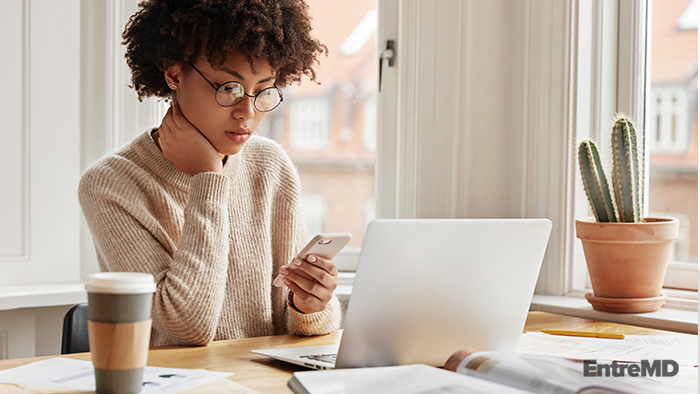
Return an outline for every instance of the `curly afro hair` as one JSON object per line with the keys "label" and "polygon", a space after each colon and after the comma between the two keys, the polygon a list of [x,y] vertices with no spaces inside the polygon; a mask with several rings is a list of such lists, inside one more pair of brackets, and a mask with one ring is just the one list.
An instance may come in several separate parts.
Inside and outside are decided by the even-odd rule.
{"label": "curly afro hair", "polygon": [[239,50],[255,70],[254,61],[258,57],[267,60],[276,72],[276,85],[282,87],[294,82],[300,82],[302,75],[306,75],[314,82],[316,77],[315,68],[319,63],[319,56],[328,54],[328,48],[310,35],[312,28],[308,5],[302,0],[146,0],[139,4],[139,11],[130,18],[122,35],[126,49],[125,57],[132,72],[132,84],[140,100],[149,96],[168,98],[171,92],[163,76],[164,71],[174,65],[179,64],[189,71],[189,62],[202,53],[215,68],[225,63],[227,53],[233,50]]}

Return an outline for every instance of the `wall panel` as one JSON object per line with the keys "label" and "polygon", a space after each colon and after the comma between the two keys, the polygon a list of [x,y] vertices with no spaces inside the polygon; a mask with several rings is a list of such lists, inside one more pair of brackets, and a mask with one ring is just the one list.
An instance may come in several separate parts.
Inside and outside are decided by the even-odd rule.
{"label": "wall panel", "polygon": [[80,12],[78,0],[56,2],[47,0],[11,0],[0,2],[1,28],[0,49],[7,60],[0,63],[0,72],[6,76],[0,101],[3,142],[0,146],[1,183],[0,206],[0,285],[11,285],[70,282],[79,280],[79,211],[77,197],[80,156],[80,75],[79,58]]}
{"label": "wall panel", "polygon": [[[3,92],[0,96],[0,117],[3,121],[0,127],[2,138],[0,145],[0,186],[2,190],[0,194],[0,261],[23,260],[27,259],[27,247],[28,215],[24,202],[27,197],[27,189],[28,175],[27,171],[28,159],[26,148],[26,137],[28,133],[26,96],[25,92],[27,64],[25,56],[25,42],[22,38],[26,36],[25,3],[21,0],[7,0],[0,3],[0,42],[0,51],[7,60],[0,62],[0,75],[4,75]],[[4,39],[12,37],[17,39]]]}

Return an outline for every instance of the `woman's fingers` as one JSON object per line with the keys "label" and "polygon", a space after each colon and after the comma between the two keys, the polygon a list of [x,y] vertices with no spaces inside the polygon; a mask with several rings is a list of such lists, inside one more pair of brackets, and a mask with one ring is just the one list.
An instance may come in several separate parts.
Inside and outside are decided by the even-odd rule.
{"label": "woman's fingers", "polygon": [[283,267],[280,272],[291,279],[297,281],[300,286],[307,291],[312,292],[318,284],[333,291],[337,286],[337,269],[335,265],[331,260],[311,255],[305,261],[297,257],[288,267]]}
{"label": "woman's fingers", "polygon": [[209,140],[193,125],[182,114],[179,104],[175,102],[171,106],[163,118],[159,132],[159,143],[164,157],[170,161],[182,172],[189,175],[195,175],[202,172],[221,172],[223,167],[221,157]]}
{"label": "woman's fingers", "polygon": [[285,279],[285,283],[290,290],[294,295],[294,304],[296,308],[305,313],[312,313],[324,310],[329,300],[327,301],[322,300],[314,295],[303,290],[294,282],[288,279]]}
{"label": "woman's fingers", "polygon": [[[327,302],[332,298],[334,288],[330,288],[326,287],[317,281],[303,278],[298,274],[292,273],[284,278],[284,282],[295,294],[306,299],[306,295],[312,296],[322,301]],[[296,287],[296,289],[292,289],[291,283]]]}
{"label": "woman's fingers", "polygon": [[[284,277],[284,283],[294,294],[295,306],[303,312],[308,313],[322,311],[333,297],[333,292],[337,287],[337,268],[331,260],[312,255],[305,260],[296,258],[289,267],[285,266],[280,268],[280,272]],[[298,300],[302,305],[297,304]]]}
{"label": "woman's fingers", "polygon": [[[306,266],[313,270],[316,267],[322,270],[335,277],[337,277],[338,272],[335,264],[332,260],[324,258],[319,256],[313,255],[309,255],[306,260],[308,264]],[[302,263],[301,266],[304,266]]]}

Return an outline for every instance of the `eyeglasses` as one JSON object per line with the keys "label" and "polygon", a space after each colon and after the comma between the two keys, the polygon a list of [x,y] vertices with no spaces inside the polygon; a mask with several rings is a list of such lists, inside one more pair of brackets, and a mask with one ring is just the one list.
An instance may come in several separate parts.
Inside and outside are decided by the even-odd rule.
{"label": "eyeglasses", "polygon": [[283,96],[281,90],[274,86],[265,89],[254,95],[247,94],[242,84],[238,82],[234,81],[227,82],[217,87],[210,81],[191,63],[188,64],[215,90],[215,100],[220,106],[227,107],[233,106],[241,102],[245,96],[250,97],[254,99],[253,103],[256,110],[260,112],[268,112],[274,110],[283,100]]}

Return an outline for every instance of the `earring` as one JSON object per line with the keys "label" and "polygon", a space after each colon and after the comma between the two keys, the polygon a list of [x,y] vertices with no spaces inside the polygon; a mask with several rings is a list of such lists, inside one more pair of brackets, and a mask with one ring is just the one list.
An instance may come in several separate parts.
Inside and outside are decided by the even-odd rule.
{"label": "earring", "polygon": [[174,84],[170,86],[172,90],[176,90],[177,89],[177,85]]}

